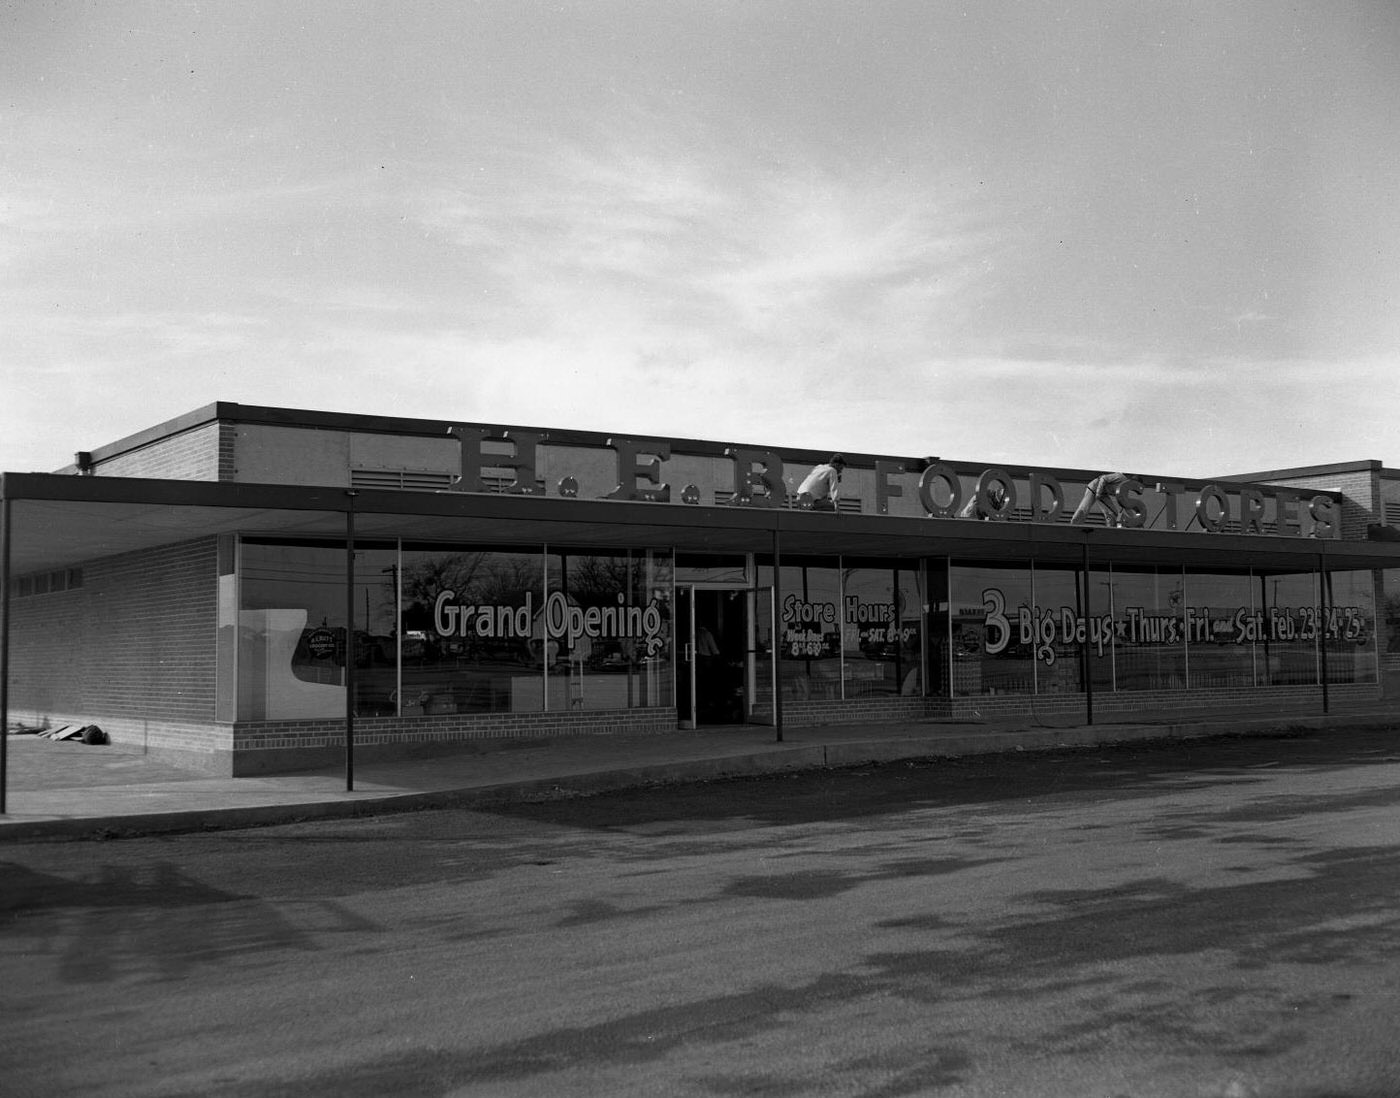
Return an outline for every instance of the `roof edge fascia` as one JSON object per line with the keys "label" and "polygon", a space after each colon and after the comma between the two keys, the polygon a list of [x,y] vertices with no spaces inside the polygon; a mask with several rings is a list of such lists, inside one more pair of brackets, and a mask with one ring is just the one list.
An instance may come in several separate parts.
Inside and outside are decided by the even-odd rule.
{"label": "roof edge fascia", "polygon": [[235,409],[239,406],[223,402],[215,402],[89,451],[93,462],[106,461],[165,439],[229,417],[228,409]]}
{"label": "roof edge fascia", "polygon": [[1227,475],[1215,478],[1220,481],[1232,483],[1247,482],[1267,482],[1272,480],[1310,476],[1323,476],[1343,473],[1381,471],[1384,463],[1374,459],[1359,460],[1310,466]]}

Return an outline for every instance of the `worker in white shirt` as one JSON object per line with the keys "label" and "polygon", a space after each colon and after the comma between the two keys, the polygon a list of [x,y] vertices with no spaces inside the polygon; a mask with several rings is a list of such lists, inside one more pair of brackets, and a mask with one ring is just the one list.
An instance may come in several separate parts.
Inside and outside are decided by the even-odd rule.
{"label": "worker in white shirt", "polygon": [[846,463],[843,455],[838,453],[833,455],[826,463],[816,465],[809,473],[798,488],[798,500],[809,499],[812,509],[834,511],[840,495],[841,477]]}
{"label": "worker in white shirt", "polygon": [[1109,472],[1094,478],[1088,483],[1084,495],[1071,520],[1072,524],[1077,525],[1084,523],[1092,509],[1096,506],[1103,512],[1107,525],[1111,527],[1122,526],[1124,510],[1117,498],[1117,493],[1121,485],[1130,479],[1127,475],[1120,472]]}

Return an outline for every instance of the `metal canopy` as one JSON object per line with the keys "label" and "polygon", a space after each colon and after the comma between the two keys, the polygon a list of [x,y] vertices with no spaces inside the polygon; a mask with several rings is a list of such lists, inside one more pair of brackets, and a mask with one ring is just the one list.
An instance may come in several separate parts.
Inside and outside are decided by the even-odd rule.
{"label": "metal canopy", "polygon": [[973,560],[1084,560],[1150,564],[1310,570],[1324,560],[1329,569],[1369,569],[1400,566],[1400,544],[1102,528],[1059,525],[840,514],[751,507],[715,507],[501,495],[346,488],[7,473],[0,477],[0,498],[11,501],[11,576],[77,566],[87,561],[230,532],[343,540],[346,512],[353,504],[358,542],[397,538],[522,546],[544,544],[581,548],[672,547],[683,551],[768,552],[777,531],[785,560],[806,556],[918,557],[943,555]]}

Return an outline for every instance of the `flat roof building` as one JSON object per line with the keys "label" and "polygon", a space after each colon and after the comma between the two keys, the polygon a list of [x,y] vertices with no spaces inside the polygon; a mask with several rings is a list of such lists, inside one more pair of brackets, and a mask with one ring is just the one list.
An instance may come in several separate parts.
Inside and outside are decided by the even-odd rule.
{"label": "flat roof building", "polygon": [[[1400,672],[1400,472],[1370,461],[1191,480],[1153,474],[991,465],[957,459],[807,450],[488,423],[380,417],[216,403],[118,442],[77,454],[74,466],[56,473],[3,474],[4,652],[0,706],[9,722],[98,724],[112,739],[209,772],[245,774],[326,764],[346,748],[379,757],[443,750],[485,738],[679,730],[713,724],[795,725],[978,715],[1117,713],[1168,706],[1199,712],[1243,699],[1269,713],[1377,698]],[[829,463],[835,492],[800,491],[809,470]]]}

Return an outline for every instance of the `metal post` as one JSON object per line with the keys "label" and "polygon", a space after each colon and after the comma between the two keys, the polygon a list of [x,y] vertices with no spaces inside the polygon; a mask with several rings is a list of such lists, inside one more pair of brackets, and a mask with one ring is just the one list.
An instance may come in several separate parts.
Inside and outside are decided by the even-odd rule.
{"label": "metal post", "polygon": [[780,532],[775,524],[772,537],[773,553],[773,582],[771,595],[772,601],[772,633],[771,646],[774,663],[773,668],[774,714],[776,737],[776,742],[783,742],[782,645],[782,621],[781,617],[780,576],[781,563],[780,552]]}
{"label": "metal post", "polygon": [[1091,588],[1089,568],[1088,539],[1086,530],[1086,537],[1082,546],[1082,569],[1083,595],[1082,599],[1084,635],[1081,645],[1081,655],[1086,701],[1086,723],[1091,727],[1094,723],[1094,700],[1091,664],[1090,660],[1091,614]]}
{"label": "metal post", "polygon": [[[891,619],[897,632],[898,639],[893,641],[895,669],[895,687],[897,694],[902,695],[904,678],[903,665],[903,633],[902,616],[900,610],[900,575],[898,567],[891,569],[892,584],[891,595]],[[842,643],[843,654],[846,646]],[[887,632],[887,641],[891,640]]]}
{"label": "metal post", "polygon": [[346,521],[346,620],[345,671],[346,705],[345,718],[345,779],[347,792],[354,790],[354,720],[355,698],[355,651],[353,626],[355,607],[355,524],[354,501],[357,491],[352,489],[346,491],[347,498]]}
{"label": "metal post", "polygon": [[1330,573],[1326,568],[1324,555],[1320,553],[1318,558],[1319,576],[1319,588],[1321,607],[1319,627],[1318,631],[1321,661],[1320,666],[1322,684],[1322,700],[1323,714],[1328,715],[1330,706],[1327,649],[1328,613],[1331,580]]}
{"label": "metal post", "polygon": [[6,802],[8,779],[7,745],[9,730],[8,697],[9,673],[11,574],[12,501],[5,497],[0,503],[0,815],[8,814]]}

